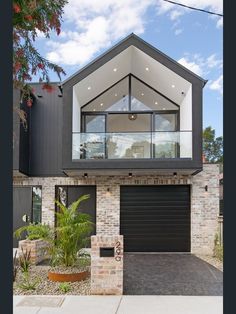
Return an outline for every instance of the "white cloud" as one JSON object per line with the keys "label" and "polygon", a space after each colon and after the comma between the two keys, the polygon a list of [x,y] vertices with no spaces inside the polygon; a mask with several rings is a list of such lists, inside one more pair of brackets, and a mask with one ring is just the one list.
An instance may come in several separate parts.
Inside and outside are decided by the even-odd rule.
{"label": "white cloud", "polygon": [[206,61],[206,65],[210,68],[216,68],[214,67],[221,68],[222,68],[223,64],[223,60],[222,59],[218,59],[216,58],[216,54],[213,54],[209,56]]}
{"label": "white cloud", "polygon": [[184,12],[177,10],[171,10],[170,13],[170,19],[173,21],[177,19],[182,15],[184,14]]}
{"label": "white cloud", "polygon": [[[176,36],[182,33],[183,29],[180,25],[180,16],[191,11],[161,0],[91,0],[70,0],[64,9],[65,12],[63,16],[64,22],[62,31],[58,39],[49,41],[47,45],[48,49],[47,58],[52,61],[64,65],[84,65],[102,50],[110,47],[113,42],[117,41],[132,32],[137,34],[141,34],[145,31],[146,19],[146,13],[148,9],[152,8],[157,10],[157,14],[168,14],[169,18],[173,21],[172,30]],[[222,0],[178,0],[181,2],[193,6],[210,9],[217,12],[222,12]],[[215,19],[220,28],[220,19]],[[192,61],[184,60],[188,63],[198,63]]]}
{"label": "white cloud", "polygon": [[220,92],[221,96],[223,93],[223,75],[221,75],[218,77],[219,78],[214,81],[208,82],[210,83],[209,86],[210,89],[213,90]]}
{"label": "white cloud", "polygon": [[223,25],[223,18],[219,18],[221,19],[218,19],[217,24],[217,28],[221,28]]}
{"label": "white cloud", "polygon": [[175,30],[175,35],[180,35],[183,31],[183,29],[179,29],[179,28]]}
{"label": "white cloud", "polygon": [[[223,13],[223,0],[178,0],[178,3],[182,4],[201,9],[203,9],[217,13]],[[170,19],[173,20],[180,17],[182,15],[186,13],[189,13],[194,12],[193,10],[169,3],[162,0],[158,0],[157,7],[157,13],[158,15],[165,14],[169,12]],[[223,19],[219,17],[211,15],[211,17],[215,17],[216,23],[217,28],[218,28],[222,27],[223,23]],[[207,14],[205,13],[198,13],[201,14]]]}
{"label": "white cloud", "polygon": [[156,2],[153,0],[108,0],[104,1],[96,0],[69,0],[69,4],[65,6],[65,11],[64,18],[65,22],[69,22],[74,27],[73,32],[64,28],[62,37],[60,36],[60,41],[51,41],[47,44],[50,49],[47,55],[48,60],[62,64],[73,65],[77,64],[82,65],[89,61],[99,51],[110,46],[112,42],[120,39],[132,32],[139,34],[144,33],[145,19],[145,14],[149,6]]}
{"label": "white cloud", "polygon": [[178,62],[195,73],[200,76],[204,76],[208,74],[212,69],[220,70],[222,69],[223,63],[222,59],[218,59],[216,55],[217,54],[212,54],[208,57],[207,58],[203,58],[200,54],[196,53],[191,55],[186,53],[185,56],[178,60]]}
{"label": "white cloud", "polygon": [[45,37],[44,33],[37,29],[36,28],[36,33],[38,38],[45,38]]}
{"label": "white cloud", "polygon": [[203,72],[203,71],[200,65],[194,62],[195,61],[190,61],[186,58],[184,57],[178,60],[178,62],[182,65],[190,70],[196,74],[200,76],[202,76]]}

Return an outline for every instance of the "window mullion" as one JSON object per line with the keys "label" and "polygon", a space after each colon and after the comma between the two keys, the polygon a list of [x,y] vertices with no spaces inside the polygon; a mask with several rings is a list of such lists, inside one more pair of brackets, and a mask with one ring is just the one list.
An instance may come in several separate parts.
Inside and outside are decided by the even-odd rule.
{"label": "window mullion", "polygon": [[128,90],[129,98],[128,96],[129,101],[129,105],[128,103],[129,107],[129,111],[131,111],[131,73],[129,76],[129,86]]}

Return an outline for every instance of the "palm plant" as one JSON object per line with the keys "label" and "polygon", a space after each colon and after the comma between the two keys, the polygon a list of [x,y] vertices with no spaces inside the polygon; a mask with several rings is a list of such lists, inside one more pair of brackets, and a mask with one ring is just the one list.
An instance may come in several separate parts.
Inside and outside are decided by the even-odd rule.
{"label": "palm plant", "polygon": [[55,228],[56,236],[53,255],[52,264],[55,265],[59,265],[70,266],[74,265],[77,259],[77,254],[80,249],[86,246],[90,235],[93,229],[93,224],[91,221],[91,216],[87,214],[82,213],[77,210],[81,202],[89,199],[90,195],[84,195],[67,207],[57,200],[55,201],[57,205],[60,209],[60,211],[56,212],[57,221],[57,225]]}
{"label": "palm plant", "polygon": [[14,236],[19,239],[23,236],[26,231],[26,235],[27,239],[32,240],[42,239],[45,240],[51,240],[52,236],[52,229],[49,225],[45,224],[37,223],[38,224],[32,223],[28,224],[30,225],[23,226],[19,228],[14,232]]}

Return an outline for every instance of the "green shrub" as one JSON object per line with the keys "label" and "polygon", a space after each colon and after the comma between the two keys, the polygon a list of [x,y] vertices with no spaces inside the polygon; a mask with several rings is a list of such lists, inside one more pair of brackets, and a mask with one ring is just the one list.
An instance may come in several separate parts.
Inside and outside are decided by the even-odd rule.
{"label": "green shrub", "polygon": [[218,232],[215,236],[214,245],[213,256],[221,261],[223,261],[223,247],[220,243],[219,241],[219,237]]}
{"label": "green shrub", "polygon": [[87,195],[84,195],[67,207],[58,201],[56,203],[60,209],[60,211],[56,212],[57,220],[57,226],[55,229],[56,236],[55,243],[52,254],[52,265],[55,266],[59,265],[68,266],[72,266],[76,263],[77,259],[77,253],[81,248],[85,247],[89,240],[89,237],[93,229],[93,224],[91,221],[91,216],[78,211],[78,208],[81,202],[86,200],[91,196]]}
{"label": "green shrub", "polygon": [[78,258],[78,265],[82,268],[83,268],[87,267],[91,265],[91,258],[90,254],[89,254],[85,252],[81,252],[83,253],[79,253]]}
{"label": "green shrub", "polygon": [[14,236],[19,239],[21,238],[25,231],[26,233],[26,238],[30,240],[35,240],[42,239],[47,241],[51,241],[52,239],[53,233],[52,229],[50,225],[38,223],[39,224],[31,223],[29,225],[21,227],[14,232]]}
{"label": "green shrub", "polygon": [[59,290],[60,290],[64,293],[66,293],[71,290],[70,284],[66,282],[62,282],[64,283],[60,283],[59,288],[58,286]]}

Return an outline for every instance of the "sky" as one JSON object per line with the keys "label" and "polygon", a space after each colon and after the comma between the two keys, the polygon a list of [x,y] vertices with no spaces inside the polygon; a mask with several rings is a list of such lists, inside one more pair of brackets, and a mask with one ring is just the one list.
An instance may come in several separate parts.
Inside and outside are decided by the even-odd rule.
{"label": "sky", "polygon": [[[69,0],[64,9],[63,21],[60,35],[52,34],[48,40],[39,32],[36,42],[36,47],[41,54],[51,61],[63,67],[67,75],[62,77],[62,81],[67,78],[122,39],[133,32],[152,45],[208,81],[203,91],[203,127],[211,126],[216,132],[216,136],[222,136],[223,130],[223,18],[209,14],[188,9],[159,0]],[[175,0],[177,2],[194,7],[223,14],[223,0]],[[51,81],[58,81],[58,77],[52,72],[50,76]]]}

